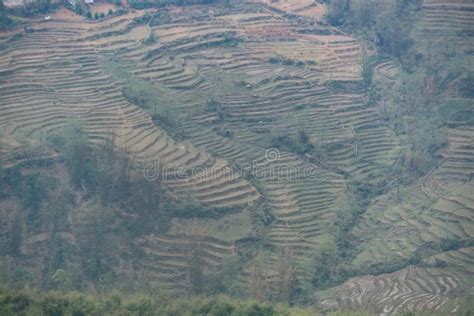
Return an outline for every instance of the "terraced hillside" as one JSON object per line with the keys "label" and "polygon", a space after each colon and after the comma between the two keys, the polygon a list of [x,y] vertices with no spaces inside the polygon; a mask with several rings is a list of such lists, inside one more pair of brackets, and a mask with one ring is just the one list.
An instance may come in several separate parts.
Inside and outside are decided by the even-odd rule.
{"label": "terraced hillside", "polygon": [[473,46],[472,32],[474,25],[474,2],[470,0],[455,0],[451,1],[435,0],[425,0],[423,3],[424,16],[421,31],[424,37],[428,39],[439,36],[448,36],[452,38],[452,43],[456,42],[459,46],[464,48],[468,52],[472,52]]}
{"label": "terraced hillside", "polygon": [[324,15],[326,11],[326,6],[314,0],[287,0],[269,1],[265,0],[264,3],[272,7],[282,11],[299,15],[316,19],[321,19]]}
{"label": "terraced hillside", "polygon": [[[265,160],[265,153],[273,123],[278,121],[282,129],[298,129],[294,124],[297,118],[287,123],[283,121],[285,113],[297,106],[313,106],[320,100],[326,112],[334,104],[333,111],[337,111],[335,103],[346,96],[331,100],[331,91],[324,86],[326,80],[343,79],[355,79],[359,70],[357,63],[359,50],[356,41],[344,35],[322,37],[298,34],[298,26],[258,6],[245,15],[239,7],[233,12],[219,15],[205,26],[176,23],[155,26],[150,23],[158,42],[142,50],[129,50],[119,54],[125,67],[129,67],[132,74],[151,80],[164,89],[165,99],[196,114],[188,116],[184,128],[186,136],[194,145],[225,159],[240,169],[257,163],[260,173],[272,168],[292,168],[291,172],[298,174],[310,165],[294,154],[282,153],[279,160],[271,163]],[[343,191],[343,183],[340,176],[330,171],[318,170],[320,182],[298,176],[290,182],[286,179],[261,179],[269,205],[275,209],[277,219],[269,234],[269,238],[275,245],[296,247],[298,255],[307,254],[317,243],[318,236],[328,234],[323,225],[332,221],[331,206],[335,202],[337,193]],[[351,123],[341,114],[342,124],[336,121],[336,128],[350,141],[353,136],[348,130]],[[214,100],[225,112],[224,123],[220,122],[219,113],[206,111],[208,99]],[[281,59],[291,59],[293,64],[306,61],[309,65],[276,65],[268,60],[272,58]],[[224,125],[232,135],[232,139],[219,135]],[[174,94],[171,89],[179,89],[179,100],[173,100]],[[348,65],[353,68],[353,74],[341,68]],[[225,43],[230,41],[243,42],[236,46]],[[295,39],[308,44],[305,46],[295,44]],[[313,130],[307,132],[317,136],[318,126]],[[183,11],[174,17],[178,22]],[[310,54],[321,50],[324,55]],[[357,121],[362,125],[366,116]],[[340,127],[345,121],[348,127]],[[339,53],[344,60],[338,61]],[[282,33],[273,33],[279,28]],[[242,84],[238,78],[245,78]],[[344,44],[349,48],[340,49]],[[314,64],[307,59],[315,59]],[[327,79],[317,75],[322,73]],[[306,89],[301,89],[302,82]]]}
{"label": "terraced hillside", "polygon": [[[383,314],[399,313],[405,310],[419,311],[428,310],[438,311],[453,297],[457,297],[469,289],[469,284],[466,279],[472,282],[473,248],[462,248],[457,251],[453,251],[440,254],[428,260],[448,263],[446,267],[442,269],[433,267],[420,268],[416,267],[405,268],[394,273],[362,277],[351,279],[336,289],[332,289],[332,298],[321,298],[321,305],[329,309],[340,306],[349,306],[353,308],[369,307]],[[450,312],[455,313],[457,309],[453,308]]]}
{"label": "terraced hillside", "polygon": [[[190,290],[189,264],[194,248],[200,249],[206,272],[216,268],[227,255],[247,251],[248,240],[265,240],[269,249],[290,248],[296,257],[299,278],[301,268],[325,240],[334,238],[333,227],[351,183],[386,184],[387,171],[399,158],[403,143],[386,122],[378,106],[370,106],[362,77],[362,45],[359,40],[321,22],[326,7],[315,1],[280,0],[262,3],[249,2],[224,5],[172,7],[132,12],[98,21],[88,21],[64,9],[54,12],[50,21],[31,22],[32,32],[16,31],[1,36],[0,77],[0,116],[2,156],[8,165],[26,157],[25,144],[39,145],[71,120],[80,121],[94,144],[111,138],[133,158],[137,166],[152,174],[157,167],[180,174],[168,172],[163,184],[173,200],[198,203],[212,211],[212,218],[174,217],[168,233],[142,236],[133,242],[143,253],[140,269],[153,286],[178,294],[187,294]],[[359,273],[393,263],[391,273],[353,278],[338,287],[316,294],[323,307],[330,309],[335,306],[364,307],[373,306],[380,312],[392,313],[407,309],[439,309],[450,299],[469,288],[472,270],[473,206],[473,126],[453,118],[452,126],[445,131],[449,145],[440,164],[414,185],[401,192],[391,190],[374,199],[351,231],[356,251],[351,266]],[[397,64],[388,59],[374,66],[374,79],[394,81],[397,75]],[[298,139],[302,134],[315,149],[313,155],[293,149],[281,139]],[[457,239],[466,247],[451,251],[436,249],[441,243]],[[272,218],[262,226],[258,218],[264,210],[270,210]],[[426,2],[426,25],[437,16],[429,17],[435,2]],[[277,258],[269,256],[268,268],[274,272]],[[427,244],[432,251],[417,255]],[[249,276],[248,265],[242,276],[243,280]]]}
{"label": "terraced hillside", "polygon": [[[106,44],[100,39],[94,41],[83,38],[84,34],[94,34],[94,28],[100,26],[79,21],[74,22],[57,19],[48,24],[48,31],[38,28],[35,32],[24,34],[21,39],[10,44],[2,55],[2,79],[4,83],[1,88],[2,116],[5,138],[11,137],[12,141],[6,141],[9,153],[14,154],[20,146],[18,139],[23,138],[38,139],[47,135],[65,123],[68,119],[76,118],[82,122],[93,141],[103,140],[112,134],[116,136],[118,145],[126,147],[128,152],[135,157],[138,163],[146,165],[157,159],[167,168],[175,167],[194,168],[198,167],[208,173],[219,174],[228,168],[227,163],[198,150],[190,145],[178,144],[153,124],[149,115],[127,101],[122,94],[119,85],[101,70],[100,53],[135,44],[145,33],[141,32],[143,27],[137,27],[124,36],[117,36],[116,42]],[[174,188],[177,195],[184,194],[191,194],[203,202],[216,207],[242,205],[258,199],[258,193],[241,179],[231,178],[219,183],[217,190],[226,190],[226,182],[240,188],[238,194],[230,192],[229,199],[213,194],[213,187],[205,183],[207,176],[195,174],[186,181],[170,180],[169,186]],[[200,193],[192,194],[202,184],[206,189]],[[118,25],[122,21],[108,20],[107,23]]]}
{"label": "terraced hillside", "polygon": [[[142,13],[110,19],[103,23],[88,23],[62,10],[46,25],[38,24],[32,33],[21,34],[21,39],[9,43],[8,48],[1,53],[1,79],[3,83],[0,94],[2,134],[2,148],[5,152],[4,160],[13,162],[24,155],[23,145],[28,141],[39,144],[71,119],[81,121],[92,142],[100,142],[113,134],[118,146],[125,148],[138,165],[155,167],[156,159],[165,170],[180,168],[180,172],[191,175],[185,178],[174,178],[172,172],[166,180],[166,186],[178,200],[192,198],[215,209],[242,209],[259,200],[259,193],[221,158],[212,156],[188,143],[178,143],[154,124],[150,116],[138,107],[129,103],[122,93],[120,84],[103,70],[101,64],[107,53],[128,47],[134,47],[147,36],[146,26],[128,27],[130,20]],[[100,35],[111,30],[119,35],[104,40]],[[181,66],[177,64],[177,76],[182,75]],[[182,237],[170,236],[171,240],[176,239],[179,244]],[[153,244],[160,244],[164,237]],[[168,261],[171,255],[163,259]]]}
{"label": "terraced hillside", "polygon": [[[401,190],[395,189],[375,199],[351,231],[358,251],[351,264],[363,270],[398,271],[376,276],[355,277],[342,285],[321,294],[321,303],[328,308],[337,306],[374,307],[377,312],[390,314],[406,309],[414,310],[439,309],[450,299],[472,290],[472,246],[474,232],[473,219],[474,192],[472,180],[473,168],[473,138],[469,112],[472,108],[472,99],[452,93],[443,100],[450,112],[447,127],[442,131],[449,145],[442,151],[442,158],[436,166],[414,184]],[[472,31],[472,1],[423,1],[423,16],[417,34],[422,42],[429,45],[429,40],[436,37],[446,38],[455,50],[464,50],[466,58],[472,51],[472,42],[470,38]],[[391,62],[376,65],[374,76],[380,80],[396,77],[396,69]],[[399,271],[397,266],[410,265]]]}
{"label": "terraced hillside", "polygon": [[140,242],[146,254],[146,258],[143,263],[144,267],[149,271],[148,275],[152,280],[151,285],[159,288],[164,291],[169,291],[176,294],[185,294],[191,292],[192,283],[190,279],[189,268],[189,260],[194,260],[192,253],[198,248],[202,253],[202,258],[206,267],[206,271],[214,269],[226,255],[230,255],[235,251],[231,244],[210,237],[178,235],[167,235],[165,236],[147,236]]}

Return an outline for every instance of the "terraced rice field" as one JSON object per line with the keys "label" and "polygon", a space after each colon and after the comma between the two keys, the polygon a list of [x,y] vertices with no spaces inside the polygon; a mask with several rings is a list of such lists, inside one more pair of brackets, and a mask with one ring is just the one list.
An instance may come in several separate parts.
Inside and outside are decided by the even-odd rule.
{"label": "terraced rice field", "polygon": [[472,53],[473,47],[472,31],[474,27],[474,1],[470,0],[454,0],[450,1],[436,0],[425,0],[423,3],[424,16],[421,31],[425,39],[435,38],[441,36],[446,36],[450,37],[452,42],[462,47],[468,52]]}
{"label": "terraced rice field", "polygon": [[216,267],[225,256],[232,254],[235,250],[231,244],[209,237],[195,237],[191,238],[185,235],[168,235],[164,236],[148,236],[137,242],[144,251],[146,257],[142,264],[148,272],[147,276],[151,278],[151,285],[159,287],[162,291],[169,291],[178,294],[185,294],[190,292],[191,284],[188,271],[189,267],[188,261],[192,259],[191,253],[198,246],[202,251],[202,258],[206,267],[206,271]]}
{"label": "terraced rice field", "polygon": [[[394,273],[375,276],[369,276],[350,279],[342,285],[332,290],[332,296],[338,298],[323,298],[321,305],[330,308],[341,306],[348,306],[352,308],[369,308],[383,314],[390,314],[399,313],[405,310],[420,311],[433,310],[438,311],[452,298],[466,290],[466,284],[472,281],[472,271],[468,271],[473,263],[472,249],[462,249],[458,251],[446,253],[439,256],[449,256],[453,266],[444,269],[410,267],[398,271]],[[469,268],[458,269],[463,263]]]}
{"label": "terraced rice field", "polygon": [[359,250],[352,264],[361,268],[386,266],[395,262],[416,262],[413,258],[425,258],[424,263],[431,268],[410,267],[393,273],[377,276],[368,276],[351,279],[328,296],[325,304],[368,308],[374,306],[378,312],[394,313],[404,309],[416,310],[431,309],[439,310],[451,297],[456,297],[461,291],[468,291],[473,282],[472,275],[472,248],[463,248],[426,257],[430,253],[436,253],[439,245],[452,239],[471,244],[474,236],[474,191],[472,183],[472,172],[473,164],[471,148],[473,139],[470,126],[461,126],[447,130],[449,146],[441,163],[429,173],[418,183],[400,193],[395,190],[379,198],[370,205],[353,230],[354,244]]}
{"label": "terraced rice field", "polygon": [[[390,314],[407,310],[438,310],[444,306],[449,299],[470,291],[473,283],[472,273],[473,265],[472,247],[461,248],[457,250],[438,253],[437,245],[441,245],[448,240],[457,240],[471,246],[474,232],[474,191],[472,181],[474,164],[472,148],[474,138],[472,124],[465,122],[452,122],[444,132],[447,138],[448,145],[439,164],[417,183],[399,193],[396,189],[377,198],[359,220],[351,233],[354,239],[354,245],[358,250],[352,264],[361,268],[386,266],[395,262],[412,262],[410,267],[391,273],[374,276],[370,275],[351,279],[340,286],[319,294],[322,305],[329,309],[339,306],[348,306],[356,308],[373,308],[379,313]],[[468,54],[472,53],[472,17],[474,1],[436,1],[425,0],[423,4],[424,13],[419,31],[421,40],[447,37],[454,46],[463,50]],[[377,64],[374,69],[374,78],[393,80],[397,72],[392,61]],[[472,99],[455,98],[456,101],[472,104]],[[419,259],[423,259],[421,263],[416,263]]]}
{"label": "terraced rice field", "polygon": [[282,11],[299,15],[315,19],[322,19],[326,11],[326,6],[314,0],[280,0],[276,1],[272,0],[264,0],[264,3],[272,7]]}
{"label": "terraced rice field", "polygon": [[[329,228],[335,219],[338,198],[345,194],[347,180],[377,183],[387,168],[394,164],[400,151],[400,141],[375,107],[368,107],[361,76],[361,42],[339,31],[313,23],[324,14],[324,7],[313,1],[280,1],[269,4],[254,3],[236,4],[230,8],[218,6],[209,8],[197,6],[165,9],[164,18],[155,16],[146,21],[136,22],[145,12],[139,11],[97,22],[86,21],[63,9],[52,15],[51,21],[32,24],[34,31],[10,40],[5,36],[0,40],[8,45],[0,54],[0,125],[2,129],[2,147],[8,160],[21,159],[24,140],[39,143],[73,118],[85,126],[92,142],[100,142],[113,134],[118,145],[124,147],[141,167],[148,166],[158,159],[164,168],[182,168],[190,177],[168,177],[163,184],[178,199],[192,198],[222,212],[198,238],[192,235],[186,219],[174,219],[169,234],[145,236],[135,242],[145,253],[142,268],[152,283],[180,294],[190,285],[186,269],[189,249],[197,241],[202,247],[206,270],[216,267],[224,257],[239,250],[240,241],[252,234],[252,217],[263,204],[272,208],[275,219],[266,234],[271,245],[290,247],[301,263],[330,235]],[[404,203],[397,201],[397,192],[390,192],[373,202],[352,231],[358,253],[353,263],[355,267],[372,266],[388,261],[409,259],[424,244],[452,237],[465,241],[473,238],[472,214],[473,130],[469,125],[448,130],[449,146],[444,162],[404,195]],[[472,272],[472,250],[468,248],[439,254],[436,260],[447,262],[448,268],[410,267],[390,274],[352,279],[326,295],[322,305],[373,306],[383,312],[392,313],[401,308],[418,309],[422,308],[439,309],[453,293],[467,284],[463,274],[448,267],[459,265]],[[128,100],[123,92],[128,83],[124,72],[132,79],[151,84],[159,93],[159,102],[175,109],[183,136],[178,140],[152,120],[153,109],[141,108]],[[266,154],[277,134],[297,135],[303,128],[312,142],[326,149],[324,163],[312,164],[313,158],[280,150],[278,159],[270,161]],[[387,61],[376,66],[375,75],[394,80],[398,70],[393,62]],[[302,16],[298,22],[285,17],[284,10]],[[277,177],[260,176],[279,169]],[[213,102],[220,105],[217,111],[209,109]],[[257,178],[258,183],[250,181],[246,172]],[[225,235],[229,223],[236,225]],[[340,300],[331,295],[340,292]],[[425,2],[428,9],[436,4]]]}
{"label": "terraced rice field", "polygon": [[[473,139],[471,127],[462,126],[458,128],[452,128],[447,131],[449,146],[445,158],[440,165],[427,175],[422,182],[409,189],[409,192],[403,193],[403,202],[399,201],[396,192],[392,192],[373,203],[354,230],[355,236],[362,241],[364,250],[360,255],[358,259],[361,263],[368,259],[373,262],[382,262],[392,257],[408,258],[428,243],[438,241],[444,238],[454,238],[462,240],[472,240],[474,232],[473,215],[474,191],[471,184],[474,165],[472,158],[472,150]],[[378,227],[381,235],[375,240],[373,236]],[[367,241],[371,246],[364,243],[370,231],[372,241]]]}

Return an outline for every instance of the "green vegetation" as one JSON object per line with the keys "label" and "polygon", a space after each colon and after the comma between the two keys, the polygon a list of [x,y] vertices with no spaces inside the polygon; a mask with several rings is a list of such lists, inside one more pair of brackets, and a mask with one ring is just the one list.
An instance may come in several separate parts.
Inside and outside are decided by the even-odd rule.
{"label": "green vegetation", "polygon": [[6,290],[0,290],[0,311],[2,315],[112,315],[214,315],[218,316],[230,315],[274,316],[281,315],[311,315],[309,311],[287,308],[279,306],[275,307],[251,301],[238,301],[222,296],[211,298],[195,298],[187,300],[178,300],[160,295],[139,294],[129,297],[114,293],[99,297],[74,292],[66,294],[55,292],[40,294],[36,292],[14,292]]}
{"label": "green vegetation", "polygon": [[328,20],[333,24],[361,34],[372,42],[377,44],[377,46],[381,52],[390,54],[404,62],[409,56],[408,52],[414,43],[410,35],[414,24],[419,16],[422,1],[418,0],[391,1],[359,0],[329,0]]}
{"label": "green vegetation", "polygon": [[[275,57],[270,57],[268,60],[269,63],[276,64],[280,63],[287,66],[295,65],[296,66],[304,66],[305,63],[301,61],[295,61],[291,59],[287,59],[278,57],[279,56],[273,56]],[[308,64],[314,64],[314,62],[308,62]]]}
{"label": "green vegetation", "polygon": [[[122,92],[129,102],[142,108],[150,114],[152,118],[158,125],[166,130],[170,134],[178,139],[183,137],[185,132],[182,122],[178,118],[177,108],[171,104],[166,96],[169,94],[168,89],[155,85],[148,81],[130,76],[125,69],[118,64],[110,62],[103,66],[107,69],[107,71],[115,75],[119,75],[125,81]],[[151,39],[147,39],[148,44],[150,40]]]}
{"label": "green vegetation", "polygon": [[314,146],[310,141],[309,137],[305,130],[299,129],[297,136],[292,137],[288,135],[276,135],[273,139],[271,144],[275,147],[280,148],[283,150],[293,152],[302,155],[312,150]]}
{"label": "green vegetation", "polygon": [[9,15],[4,5],[3,0],[0,0],[0,31],[5,31],[11,29],[15,24],[14,20]]}
{"label": "green vegetation", "polygon": [[341,276],[337,274],[341,272],[337,270],[337,265],[339,262],[339,257],[337,245],[333,241],[330,240],[322,242],[320,247],[314,251],[310,260],[307,265],[307,271],[311,285],[316,288],[327,287],[341,280]]}
{"label": "green vegetation", "polygon": [[[268,316],[293,316],[320,315],[313,310],[307,310],[295,308],[289,308],[279,305],[273,306],[253,301],[236,300],[225,296],[217,296],[210,298],[195,297],[188,299],[173,299],[164,295],[156,294],[136,294],[132,296],[124,295],[118,292],[113,292],[103,295],[91,295],[74,292],[67,293],[57,292],[40,293],[35,291],[22,291],[16,292],[3,288],[0,291],[0,311],[4,316],[17,315],[150,315],[206,315],[231,316],[235,315]],[[458,299],[439,311],[426,313],[421,312],[406,313],[402,315],[422,316],[427,315],[444,315],[455,308],[457,315],[469,315],[473,308],[471,297],[467,297]],[[340,310],[324,314],[330,316],[371,316],[377,314],[363,311]]]}

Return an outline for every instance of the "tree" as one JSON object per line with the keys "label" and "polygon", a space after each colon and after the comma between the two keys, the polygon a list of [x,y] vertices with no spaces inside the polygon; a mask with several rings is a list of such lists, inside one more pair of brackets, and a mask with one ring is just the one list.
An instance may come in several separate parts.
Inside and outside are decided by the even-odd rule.
{"label": "tree", "polygon": [[139,234],[157,232],[162,233],[168,230],[170,223],[170,213],[169,202],[166,198],[165,192],[162,188],[160,183],[146,180],[147,179],[140,179],[133,182],[129,200],[125,199],[124,202],[128,202],[130,207],[135,211],[133,221],[130,221],[129,226],[134,234]]}
{"label": "tree", "polygon": [[50,233],[52,239],[57,232],[68,230],[68,216],[74,204],[74,196],[72,191],[67,187],[60,187],[47,193],[47,197],[43,203],[41,209],[41,222],[44,230]]}
{"label": "tree", "polygon": [[258,256],[254,257],[248,268],[249,273],[248,282],[248,287],[249,297],[250,297],[260,302],[264,302],[267,300],[268,282],[267,272],[262,261],[262,257]]}
{"label": "tree", "polygon": [[21,254],[22,234],[23,231],[22,226],[21,216],[19,212],[16,212],[14,218],[13,222],[10,229],[10,243],[9,247],[12,255],[14,256],[18,256]]}
{"label": "tree", "polygon": [[[5,180],[4,178],[5,174],[4,163],[3,153],[1,156],[0,154],[0,183],[1,183]],[[4,150],[2,141],[3,137],[3,133],[0,129],[0,153],[4,152],[2,151]],[[0,198],[1,198],[3,193],[1,189],[0,192]]]}
{"label": "tree", "polygon": [[421,2],[417,0],[405,0],[401,1],[383,3],[381,12],[378,16],[375,28],[377,40],[377,44],[380,50],[389,54],[397,58],[402,62],[407,58],[409,50],[412,48],[413,42],[411,34],[416,18],[416,14]]}
{"label": "tree", "polygon": [[[44,265],[43,271],[51,276],[56,271],[59,269],[63,269],[67,263],[68,250],[67,244],[63,238],[61,237],[59,233],[51,234],[50,238],[47,240],[49,252],[47,257],[45,257],[43,267]],[[51,278],[49,281],[54,283],[54,280]]]}
{"label": "tree", "polygon": [[334,25],[340,25],[343,21],[344,17],[348,11],[349,0],[331,0],[328,7],[328,18],[330,23]]}
{"label": "tree", "polygon": [[350,9],[353,16],[355,26],[360,29],[365,29],[363,28],[369,29],[375,25],[376,21],[377,14],[380,10],[379,6],[384,4],[379,1],[375,0],[350,0]]}
{"label": "tree", "polygon": [[51,1],[52,0],[41,0],[40,3],[40,11],[44,13],[48,11],[50,9]]}
{"label": "tree", "polygon": [[86,277],[93,281],[97,281],[107,274],[113,273],[112,269],[113,253],[115,246],[111,234],[111,228],[114,223],[114,215],[111,209],[94,205],[90,205],[84,209],[77,210],[72,214],[73,224],[77,233],[77,241],[81,255],[81,265]]}
{"label": "tree", "polygon": [[198,295],[203,292],[205,278],[204,280],[204,246],[203,241],[198,238],[193,238],[189,245],[189,249],[187,249],[188,254],[187,259],[188,277],[188,281],[190,286],[189,290],[190,294]]}
{"label": "tree", "polygon": [[338,252],[337,245],[331,240],[327,240],[322,242],[321,242],[320,246],[315,250],[312,256],[307,265],[306,270],[309,274],[308,276],[312,286],[316,288],[319,288],[327,286],[334,282],[336,278],[337,267],[336,264],[338,260]]}
{"label": "tree", "polygon": [[83,9],[81,5],[77,5],[76,3],[76,6],[75,10],[77,14],[82,15],[83,13]]}
{"label": "tree", "polygon": [[238,297],[242,296],[242,289],[239,282],[239,276],[242,271],[242,261],[240,257],[236,255],[229,255],[223,258],[219,266],[215,271],[211,271],[211,273],[206,277],[207,289],[206,293],[213,294],[225,294],[234,297]]}
{"label": "tree", "polygon": [[185,287],[188,295],[198,295],[203,293],[205,282],[204,268],[205,264],[204,257],[204,237],[207,227],[200,227],[198,222],[194,220],[191,226],[191,230],[187,241],[183,250],[186,261],[186,274]]}
{"label": "tree", "polygon": [[34,223],[39,220],[40,210],[41,205],[43,201],[47,195],[47,186],[46,179],[37,174],[32,174],[24,177],[22,181],[22,188],[20,192],[17,192],[19,195],[23,205],[28,211],[28,221],[30,224]]}
{"label": "tree", "polygon": [[110,10],[109,8],[108,13],[109,16],[114,14],[114,12],[111,8]]}
{"label": "tree", "polygon": [[56,285],[59,290],[64,291],[70,289],[71,285],[71,281],[66,271],[62,269],[57,269],[51,278],[52,280]]}
{"label": "tree", "polygon": [[290,305],[293,301],[295,293],[296,281],[296,269],[294,257],[293,252],[289,249],[285,247],[281,247],[279,251],[278,261],[277,266],[277,273],[278,279],[276,291],[279,301],[286,304]]}
{"label": "tree", "polygon": [[31,15],[33,12],[32,10],[33,6],[29,4],[27,0],[22,0],[21,13],[22,15],[26,17]]}
{"label": "tree", "polygon": [[88,19],[92,19],[93,16],[92,15],[91,11],[87,11],[86,16]]}
{"label": "tree", "polygon": [[0,31],[3,31],[8,30],[14,26],[15,24],[14,20],[13,19],[9,17],[7,13],[0,10]]}
{"label": "tree", "polygon": [[336,213],[334,223],[334,229],[332,233],[336,240],[339,240],[343,238],[344,234],[351,226],[354,221],[356,214],[360,212],[360,208],[354,195],[348,190],[340,194],[336,201]]}
{"label": "tree", "polygon": [[[93,152],[93,165],[95,177],[94,176],[95,184],[94,182],[95,189],[99,196],[100,200],[103,205],[107,205],[114,202],[119,202],[130,196],[132,188],[132,182],[133,164],[125,148],[117,148],[115,144],[115,139],[113,135],[111,138],[107,138],[104,143],[98,146]],[[143,192],[140,192],[137,187],[136,193],[141,197]],[[135,200],[140,201],[137,197]]]}
{"label": "tree", "polygon": [[446,136],[442,134],[433,118],[427,117],[425,119],[421,119],[412,120],[412,126],[409,130],[408,136],[409,146],[408,150],[405,154],[405,165],[406,169],[412,176],[417,177],[421,176],[425,174],[434,167],[435,167],[438,160],[436,157],[436,152],[447,144]]}
{"label": "tree", "polygon": [[364,86],[367,90],[371,85],[372,84],[373,70],[372,59],[368,56],[364,45],[363,51],[362,66],[362,73],[364,84]]}
{"label": "tree", "polygon": [[76,122],[70,122],[65,128],[64,132],[65,138],[64,150],[63,151],[66,163],[71,179],[72,184],[76,188],[85,188],[84,186],[87,182],[91,182],[90,163],[91,155],[90,157],[91,149],[87,140],[87,136],[84,132],[82,126]]}

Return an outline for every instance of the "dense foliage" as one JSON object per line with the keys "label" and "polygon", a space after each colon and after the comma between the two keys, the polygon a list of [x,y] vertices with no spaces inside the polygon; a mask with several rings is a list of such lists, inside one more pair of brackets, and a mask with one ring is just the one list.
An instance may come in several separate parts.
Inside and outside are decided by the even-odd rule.
{"label": "dense foliage", "polygon": [[[36,291],[13,291],[1,287],[0,292],[0,314],[5,316],[22,315],[48,316],[59,315],[121,315],[126,316],[138,315],[143,316],[164,315],[190,315],[231,316],[300,316],[319,315],[318,311],[284,307],[280,305],[274,306],[253,301],[237,300],[224,296],[216,296],[209,298],[196,297],[187,299],[174,299],[158,294],[150,293],[127,296],[117,292],[112,292],[101,296],[72,292],[68,293],[54,292],[40,293]],[[472,301],[468,298],[462,298],[456,302],[456,315],[469,315],[472,308]],[[341,310],[325,314],[329,316],[371,316],[376,314],[365,311]],[[437,312],[431,312],[429,315],[444,315],[450,310],[447,308]],[[426,312],[403,314],[417,316],[428,315]]]}
{"label": "dense foliage", "polygon": [[58,292],[45,293],[29,292],[16,292],[5,290],[0,290],[0,314],[7,316],[14,315],[113,315],[149,315],[213,315],[217,316],[234,315],[270,316],[285,315],[312,315],[309,311],[279,307],[275,307],[253,301],[239,301],[221,296],[206,299],[196,298],[188,300],[174,300],[168,297],[147,294],[128,297],[115,293],[100,297],[73,292],[66,294]]}
{"label": "dense foliage", "polygon": [[0,0],[0,31],[4,31],[9,29],[13,27],[15,23],[14,22],[12,18],[7,14],[5,6],[3,2],[3,0]]}

